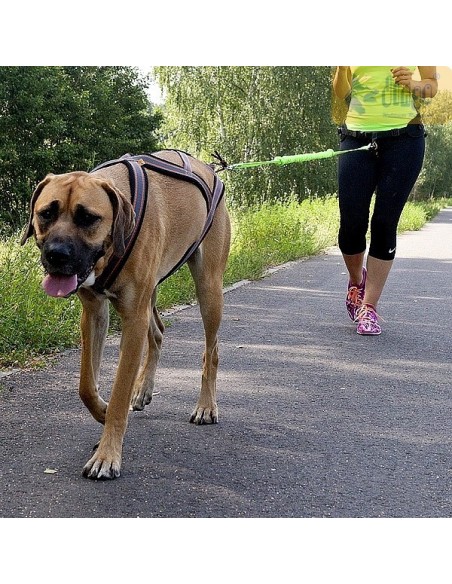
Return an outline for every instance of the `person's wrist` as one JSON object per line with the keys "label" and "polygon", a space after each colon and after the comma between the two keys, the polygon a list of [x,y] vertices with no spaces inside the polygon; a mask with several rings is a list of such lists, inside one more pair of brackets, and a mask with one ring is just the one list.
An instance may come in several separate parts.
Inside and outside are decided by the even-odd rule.
{"label": "person's wrist", "polygon": [[414,80],[410,81],[410,86],[409,88],[412,95],[416,97],[422,97],[422,87],[414,81],[412,81]]}

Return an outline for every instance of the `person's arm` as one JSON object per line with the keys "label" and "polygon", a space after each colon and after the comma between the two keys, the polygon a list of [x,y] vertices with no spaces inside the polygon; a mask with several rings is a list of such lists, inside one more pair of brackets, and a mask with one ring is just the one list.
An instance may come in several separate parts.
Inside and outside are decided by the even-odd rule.
{"label": "person's arm", "polygon": [[333,88],[336,95],[339,99],[344,99],[350,94],[351,90],[351,72],[349,66],[338,66],[336,70],[335,75],[333,81]]}
{"label": "person's arm", "polygon": [[428,98],[434,97],[436,95],[438,88],[436,67],[426,66],[420,66],[418,67],[421,78],[420,82],[412,79],[412,72],[406,67],[399,67],[392,69],[393,78],[396,84],[406,87],[411,93],[417,97]]}

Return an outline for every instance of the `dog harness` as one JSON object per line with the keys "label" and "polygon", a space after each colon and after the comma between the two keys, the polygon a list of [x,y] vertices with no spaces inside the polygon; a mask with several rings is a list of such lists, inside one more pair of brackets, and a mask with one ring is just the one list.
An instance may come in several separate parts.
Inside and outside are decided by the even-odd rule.
{"label": "dog harness", "polygon": [[182,266],[195,252],[207,234],[212,224],[216,209],[224,194],[224,184],[214,173],[214,184],[212,190],[202,178],[193,172],[190,160],[190,155],[185,152],[177,150],[166,150],[176,152],[182,161],[182,166],[160,158],[154,154],[134,155],[126,154],[120,158],[103,163],[92,170],[94,172],[118,164],[123,164],[128,168],[131,196],[131,202],[133,206],[135,215],[135,227],[125,242],[125,252],[121,255],[113,254],[103,271],[91,287],[98,293],[103,293],[110,288],[122,269],[132,250],[141,228],[147,204],[148,194],[148,177],[144,169],[148,169],[171,177],[190,182],[199,188],[205,200],[207,212],[206,220],[199,239],[193,243],[179,261],[157,284],[160,284]]}

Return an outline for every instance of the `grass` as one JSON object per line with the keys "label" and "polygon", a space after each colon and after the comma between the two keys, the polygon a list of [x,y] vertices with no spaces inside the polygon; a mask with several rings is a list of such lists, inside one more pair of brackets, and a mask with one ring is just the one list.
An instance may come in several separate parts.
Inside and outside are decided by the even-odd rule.
{"label": "grass", "polygon": [[316,199],[311,201],[265,204],[257,209],[250,209],[233,214],[233,231],[231,251],[224,283],[229,284],[244,279],[255,279],[261,277],[264,271],[269,267],[302,257],[314,255],[323,249],[334,244],[336,239],[339,221],[337,201],[334,197],[323,199]]}
{"label": "grass", "polygon": [[[81,307],[77,297],[64,300],[51,298],[45,295],[40,285],[43,275],[38,251],[34,245],[18,246],[18,236],[0,241],[0,367],[20,367],[44,363],[48,355],[79,344],[79,323]],[[260,208],[232,212],[233,233],[231,251],[225,278],[225,286],[244,279],[256,279],[262,276],[267,268],[303,257],[314,255],[336,243],[339,220],[337,201],[335,197],[310,201],[266,204]],[[194,287],[186,265],[159,287],[158,307],[161,311],[175,305],[187,303],[194,299]],[[441,209],[452,202],[443,199],[438,201],[406,204],[400,223],[399,231],[418,230]],[[113,319],[113,327],[117,327],[117,320]]]}
{"label": "grass", "polygon": [[40,286],[43,274],[37,249],[30,244],[22,248],[17,244],[17,238],[12,237],[0,243],[0,366],[20,366],[31,363],[37,364],[41,359],[42,355],[73,346],[79,341],[78,321],[80,308],[78,299],[72,298],[65,302],[60,302],[45,295]]}

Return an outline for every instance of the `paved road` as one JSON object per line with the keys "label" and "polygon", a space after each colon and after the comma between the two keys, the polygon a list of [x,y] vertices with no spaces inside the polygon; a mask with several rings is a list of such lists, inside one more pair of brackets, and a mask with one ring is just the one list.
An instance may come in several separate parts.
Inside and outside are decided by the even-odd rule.
{"label": "paved road", "polygon": [[[221,364],[218,383],[221,422],[215,426],[195,427],[187,422],[197,397],[202,347],[201,323],[196,306],[169,316],[161,363],[157,378],[157,392],[150,410],[131,414],[123,455],[122,475],[117,481],[95,482],[83,479],[80,472],[100,434],[100,428],[80,402],[77,393],[79,352],[69,351],[44,371],[21,372],[2,379],[0,473],[1,517],[452,517],[452,415],[451,366],[452,208],[445,209],[421,231],[400,236],[398,255],[379,309],[385,321],[381,338],[358,337],[343,308],[346,279],[338,250],[286,266],[261,280],[227,291],[224,322],[221,331]],[[103,375],[106,389],[110,385],[117,353],[117,339],[109,340]]]}

